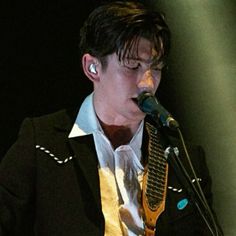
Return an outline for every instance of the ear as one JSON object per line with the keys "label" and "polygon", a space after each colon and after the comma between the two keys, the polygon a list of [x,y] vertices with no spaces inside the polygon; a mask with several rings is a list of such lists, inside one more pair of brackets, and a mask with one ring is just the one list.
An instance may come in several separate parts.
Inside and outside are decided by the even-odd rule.
{"label": "ear", "polygon": [[[86,76],[93,82],[99,81],[99,64],[97,58],[90,55],[90,54],[87,53],[83,55],[82,60],[82,64],[83,70]],[[90,69],[90,67],[92,64],[95,65],[96,69],[96,73],[92,72]]]}

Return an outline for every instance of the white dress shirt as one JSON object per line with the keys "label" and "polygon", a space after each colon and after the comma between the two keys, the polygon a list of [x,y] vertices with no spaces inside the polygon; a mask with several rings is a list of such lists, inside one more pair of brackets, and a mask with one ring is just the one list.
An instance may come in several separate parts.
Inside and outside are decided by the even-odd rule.
{"label": "white dress shirt", "polygon": [[142,122],[129,144],[120,146],[114,150],[110,142],[103,132],[96,115],[93,105],[93,92],[84,101],[80,109],[73,127],[69,135],[69,138],[86,135],[93,134],[97,154],[99,163],[98,170],[99,172],[102,209],[105,219],[105,235],[114,236],[127,235],[131,236],[136,235],[143,235],[143,221],[139,211],[140,204],[138,200],[138,197],[142,182],[143,172],[144,168],[140,162],[141,158],[141,150],[143,127],[144,122]]}

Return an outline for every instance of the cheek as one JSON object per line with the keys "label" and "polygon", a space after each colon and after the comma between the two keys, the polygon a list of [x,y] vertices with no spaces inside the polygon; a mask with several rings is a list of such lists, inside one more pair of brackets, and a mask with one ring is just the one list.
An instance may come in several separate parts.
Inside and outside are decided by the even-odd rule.
{"label": "cheek", "polygon": [[106,80],[103,80],[103,84],[102,86],[103,92],[106,92],[106,94],[104,98],[107,99],[109,99],[108,96],[111,97],[123,97],[123,94],[124,96],[126,90],[129,86],[127,83],[127,81],[118,76],[111,75],[108,77],[106,77]]}
{"label": "cheek", "polygon": [[129,90],[136,86],[137,76],[134,76],[133,74],[121,72],[117,77],[115,83],[116,81],[115,86],[114,90],[115,89],[119,89],[124,90],[124,92]]}
{"label": "cheek", "polygon": [[154,84],[155,90],[157,90],[160,84],[161,80],[161,74],[160,77],[159,75],[157,79],[156,77]]}

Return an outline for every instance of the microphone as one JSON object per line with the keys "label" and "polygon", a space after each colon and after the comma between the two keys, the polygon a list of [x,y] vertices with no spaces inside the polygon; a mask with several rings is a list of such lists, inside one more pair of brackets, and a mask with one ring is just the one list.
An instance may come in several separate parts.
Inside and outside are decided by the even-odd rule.
{"label": "microphone", "polygon": [[137,97],[137,103],[141,111],[142,111],[147,114],[152,116],[155,119],[159,119],[163,125],[164,126],[166,126],[172,129],[175,129],[179,127],[179,125],[178,123],[166,109],[159,103],[157,99],[152,93],[144,91]]}

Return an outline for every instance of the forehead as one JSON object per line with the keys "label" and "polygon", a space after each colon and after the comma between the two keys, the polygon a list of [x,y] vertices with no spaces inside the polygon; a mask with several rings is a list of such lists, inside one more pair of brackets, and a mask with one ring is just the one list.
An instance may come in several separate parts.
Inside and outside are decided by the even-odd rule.
{"label": "forehead", "polygon": [[154,59],[155,58],[159,57],[159,53],[154,47],[153,43],[150,41],[144,38],[139,38],[132,46],[129,50],[124,57],[124,58],[133,59],[138,59],[147,61],[150,60],[150,61]]}

